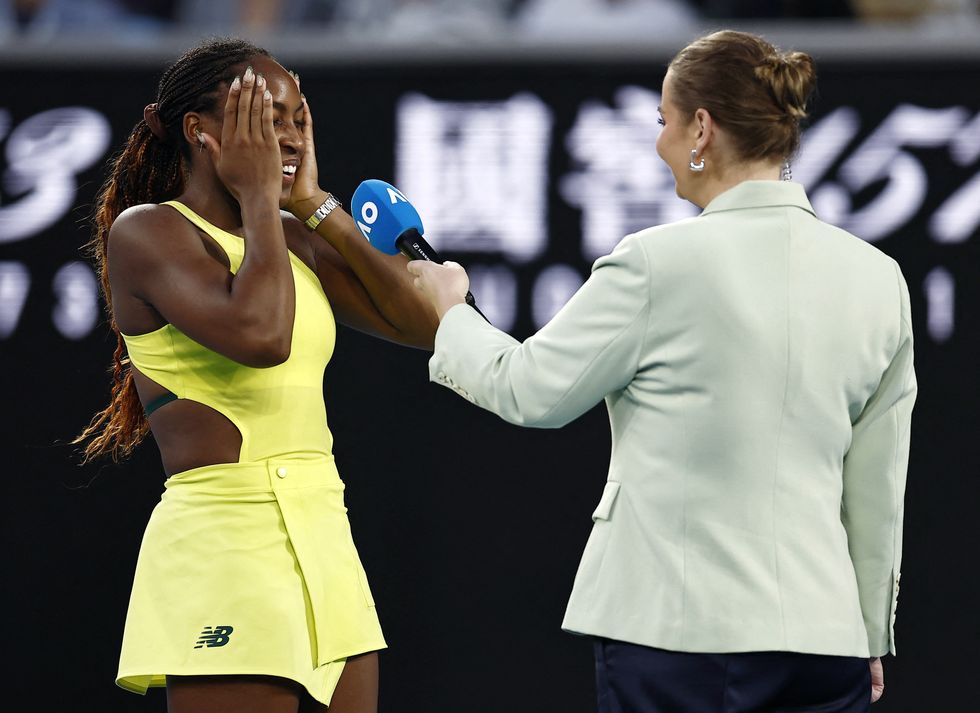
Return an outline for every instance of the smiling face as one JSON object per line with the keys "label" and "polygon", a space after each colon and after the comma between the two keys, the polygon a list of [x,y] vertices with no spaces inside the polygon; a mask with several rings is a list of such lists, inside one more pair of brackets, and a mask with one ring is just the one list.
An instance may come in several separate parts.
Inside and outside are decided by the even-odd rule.
{"label": "smiling face", "polygon": [[295,80],[280,64],[268,57],[260,56],[253,59],[253,70],[265,77],[268,89],[272,94],[274,113],[273,121],[279,143],[283,166],[283,190],[280,196],[280,205],[285,206],[295,179],[295,174],[303,158],[305,145],[303,133],[304,125],[304,110],[300,92]]}
{"label": "smiling face", "polygon": [[[273,122],[278,141],[283,165],[282,188],[279,203],[282,208],[287,204],[297,171],[303,159],[305,151],[304,130],[304,108],[300,92],[295,80],[280,64],[266,56],[258,55],[252,57],[246,64],[251,64],[254,72],[263,75],[272,96],[274,113]],[[223,99],[213,113],[201,114],[200,128],[220,141],[223,118]],[[244,74],[245,64],[238,75]]]}
{"label": "smiling face", "polygon": [[672,80],[671,72],[669,69],[663,81],[659,121],[663,127],[657,139],[656,146],[658,154],[670,169],[674,177],[676,193],[680,197],[690,200],[689,184],[697,176],[690,171],[691,151],[695,146],[698,136],[698,128],[693,116],[682,116],[680,111],[673,101],[671,88]]}

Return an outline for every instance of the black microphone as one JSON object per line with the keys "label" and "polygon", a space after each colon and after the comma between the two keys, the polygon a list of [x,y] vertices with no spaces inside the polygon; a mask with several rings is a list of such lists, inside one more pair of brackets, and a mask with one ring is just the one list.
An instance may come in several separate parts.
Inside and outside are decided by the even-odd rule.
{"label": "black microphone", "polygon": [[[415,228],[410,228],[396,238],[395,245],[401,253],[405,255],[411,260],[425,260],[440,264],[444,262],[433,248],[429,245]],[[489,321],[478,308],[474,297],[469,290],[465,296],[465,301],[482,316]]]}
{"label": "black microphone", "polygon": [[420,233],[416,228],[412,227],[399,234],[394,243],[397,249],[411,260],[421,259],[441,264],[444,262],[435,250],[424,239]]}

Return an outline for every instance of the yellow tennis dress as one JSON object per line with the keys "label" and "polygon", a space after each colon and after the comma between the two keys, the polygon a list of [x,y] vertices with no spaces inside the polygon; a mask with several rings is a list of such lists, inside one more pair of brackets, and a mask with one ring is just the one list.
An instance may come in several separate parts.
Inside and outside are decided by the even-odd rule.
{"label": "yellow tennis dress", "polygon": [[[315,699],[328,705],[348,656],[386,648],[372,596],[352,538],[343,499],[344,485],[335,466],[323,398],[323,371],[334,350],[336,329],[332,311],[314,272],[290,253],[297,300],[290,358],[276,367],[248,368],[204,347],[169,324],[148,334],[124,337],[133,366],[181,399],[192,399],[215,409],[237,426],[243,438],[238,462],[201,467],[171,475],[147,525],[140,551],[125,628],[117,680],[121,687],[144,694],[148,687],[165,686],[167,675],[259,674],[289,678],[303,685]],[[244,258],[244,240],[215,227],[178,202],[167,202],[224,248],[235,273]]]}

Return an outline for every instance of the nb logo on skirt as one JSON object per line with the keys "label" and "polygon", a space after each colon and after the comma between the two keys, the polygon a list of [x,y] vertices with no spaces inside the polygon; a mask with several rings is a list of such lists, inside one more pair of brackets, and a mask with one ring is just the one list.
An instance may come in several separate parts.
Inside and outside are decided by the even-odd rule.
{"label": "nb logo on skirt", "polygon": [[204,647],[220,647],[225,645],[229,642],[231,633],[233,632],[233,626],[218,626],[212,627],[208,626],[203,629],[194,647],[196,649]]}

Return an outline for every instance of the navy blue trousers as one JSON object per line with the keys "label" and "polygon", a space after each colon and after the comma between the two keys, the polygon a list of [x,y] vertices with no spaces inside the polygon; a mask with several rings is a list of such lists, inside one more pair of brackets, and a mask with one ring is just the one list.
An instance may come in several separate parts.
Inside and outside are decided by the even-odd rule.
{"label": "navy blue trousers", "polygon": [[870,709],[871,687],[869,661],[863,658],[780,652],[760,652],[720,654],[675,652],[605,639],[596,639],[595,647],[598,705],[599,713],[867,713]]}

